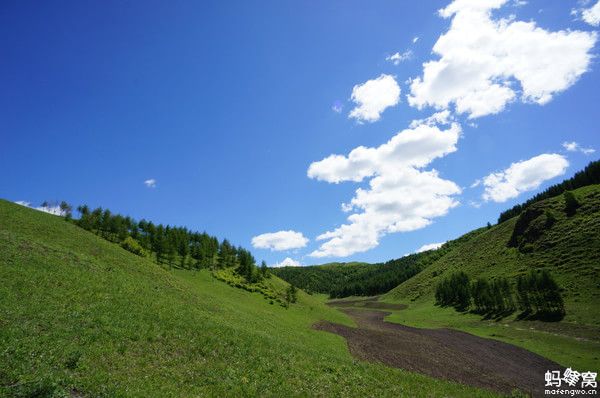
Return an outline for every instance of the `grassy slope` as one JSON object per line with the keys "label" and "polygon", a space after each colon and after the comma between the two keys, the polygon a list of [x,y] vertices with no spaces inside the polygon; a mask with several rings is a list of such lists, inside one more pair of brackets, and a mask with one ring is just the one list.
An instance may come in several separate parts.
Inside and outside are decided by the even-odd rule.
{"label": "grassy slope", "polygon": [[[465,240],[419,274],[395,288],[383,297],[383,301],[407,303],[411,307],[407,310],[390,316],[389,320],[421,327],[454,327],[480,335],[499,339],[525,347],[568,366],[578,366],[583,369],[597,369],[600,360],[600,186],[596,185],[578,189],[574,192],[582,205],[574,217],[565,217],[563,196],[546,200],[536,205],[544,209],[551,209],[559,220],[533,244],[533,252],[524,254],[513,248],[506,247],[516,222],[516,218],[488,229],[483,228],[471,233],[471,238]],[[526,321],[515,321],[514,316],[498,321],[482,321],[480,316],[458,313],[452,309],[438,308],[433,305],[435,287],[440,280],[456,270],[463,270],[473,278],[480,276],[491,279],[497,276],[515,277],[530,269],[548,268],[563,289],[567,315],[561,323],[549,323]]]}
{"label": "grassy slope", "polygon": [[[233,288],[215,279],[206,271],[195,272],[165,270],[59,218],[0,200],[0,375],[0,396],[62,396],[72,390],[72,396],[143,397],[260,395],[264,396],[335,395],[428,396],[489,396],[489,393],[407,372],[353,360],[342,337],[310,329],[311,324],[320,319],[350,324],[344,315],[323,305],[320,299],[300,294],[298,303],[287,310],[277,305],[270,305],[261,295]],[[286,283],[273,277],[270,283],[283,288]]]}

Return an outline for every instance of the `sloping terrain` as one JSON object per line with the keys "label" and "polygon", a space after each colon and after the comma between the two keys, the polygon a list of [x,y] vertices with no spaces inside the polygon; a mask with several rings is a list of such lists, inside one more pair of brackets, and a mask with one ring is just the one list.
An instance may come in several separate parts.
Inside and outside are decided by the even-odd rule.
{"label": "sloping terrain", "polygon": [[[386,294],[383,299],[388,301],[417,302],[434,300],[435,287],[441,279],[456,271],[465,271],[471,278],[482,277],[490,279],[500,276],[514,278],[531,270],[546,269],[554,276],[561,288],[566,307],[566,322],[600,325],[600,241],[600,185],[593,185],[572,191],[581,205],[573,216],[568,216],[565,211],[565,203],[562,195],[536,203],[530,206],[536,216],[532,220],[528,220],[525,230],[520,232],[523,241],[520,247],[508,247],[519,217],[516,217],[488,229],[484,228],[474,231],[469,238],[455,246],[423,271]],[[556,221],[548,227],[546,212],[550,212]]]}
{"label": "sloping terrain", "polygon": [[[352,320],[300,291],[297,302],[287,309],[270,303],[260,294],[234,288],[216,279],[207,271],[168,270],[57,217],[0,200],[0,365],[0,397],[177,397],[212,396],[495,396],[489,392],[388,367],[354,360],[348,351],[344,340],[338,336],[311,329],[311,325],[322,320],[351,326]],[[284,288],[286,283],[272,276],[272,288]]]}

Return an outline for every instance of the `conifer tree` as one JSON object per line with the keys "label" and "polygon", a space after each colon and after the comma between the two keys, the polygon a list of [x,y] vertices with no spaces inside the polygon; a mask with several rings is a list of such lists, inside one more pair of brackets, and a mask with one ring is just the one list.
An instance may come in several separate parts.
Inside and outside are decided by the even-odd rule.
{"label": "conifer tree", "polygon": [[565,191],[563,195],[565,203],[565,212],[567,216],[571,216],[575,214],[577,209],[580,205],[574,195],[571,191]]}

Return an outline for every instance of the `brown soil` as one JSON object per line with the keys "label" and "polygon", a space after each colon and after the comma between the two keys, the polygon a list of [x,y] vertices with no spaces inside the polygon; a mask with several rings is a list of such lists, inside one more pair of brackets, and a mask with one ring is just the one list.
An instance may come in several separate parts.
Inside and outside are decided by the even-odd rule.
{"label": "brown soil", "polygon": [[[353,318],[357,324],[357,328],[322,321],[314,325],[316,329],[335,333],[346,338],[351,354],[361,359],[381,362],[387,365],[461,383],[504,393],[510,393],[517,389],[536,397],[544,396],[545,372],[549,370],[561,370],[565,369],[556,363],[524,349],[503,342],[479,337],[460,331],[448,329],[420,329],[383,321],[388,312],[355,308],[347,301],[330,303]],[[353,303],[368,308],[386,308],[386,304],[372,299]]]}
{"label": "brown soil", "polygon": [[375,296],[364,299],[346,300],[331,301],[327,304],[334,307],[358,307],[378,309],[399,310],[405,309],[408,307],[404,304],[394,304],[381,302],[377,301],[379,298],[379,296]]}

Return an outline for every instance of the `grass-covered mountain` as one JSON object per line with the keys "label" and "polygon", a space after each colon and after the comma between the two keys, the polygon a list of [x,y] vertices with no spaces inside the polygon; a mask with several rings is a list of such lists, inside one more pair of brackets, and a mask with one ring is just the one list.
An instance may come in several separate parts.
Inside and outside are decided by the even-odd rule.
{"label": "grass-covered mountain", "polygon": [[[571,191],[579,205],[573,215],[568,213],[564,194],[530,204],[520,215],[492,227],[478,229],[460,238],[461,243],[452,245],[446,253],[422,271],[382,296],[384,302],[407,304],[408,308],[393,314],[386,320],[410,326],[429,328],[454,328],[481,336],[502,340],[528,349],[568,367],[597,370],[600,359],[600,185],[591,185]],[[472,280],[483,278],[490,281],[505,277],[515,285],[518,276],[528,274],[533,270],[548,270],[560,287],[566,314],[560,322],[545,322],[519,319],[519,311],[498,319],[482,319],[481,315],[435,306],[435,290],[438,283],[456,272],[465,272]]]}
{"label": "grass-covered mountain", "polygon": [[[345,341],[338,336],[311,329],[319,319],[350,325],[352,321],[343,314],[324,305],[319,298],[299,292],[297,302],[287,308],[271,304],[263,295],[232,287],[216,278],[207,270],[175,270],[156,264],[153,260],[133,254],[119,246],[58,217],[0,200],[0,371],[0,397],[174,397],[219,396],[494,396],[492,393],[376,364],[356,361],[349,353]],[[271,291],[283,293],[289,285],[274,276],[265,280]]]}
{"label": "grass-covered mountain", "polygon": [[[561,288],[566,308],[566,320],[575,322],[600,324],[600,239],[600,185],[592,185],[572,191],[580,206],[573,215],[568,215],[565,209],[565,198],[561,195],[532,204],[520,215],[490,228],[483,228],[466,235],[461,244],[455,246],[419,274],[401,284],[386,295],[388,299],[414,301],[432,300],[437,282],[454,271],[465,271],[471,278],[482,277],[492,280],[496,277],[503,276],[513,280],[531,270],[547,269],[553,275]],[[515,246],[514,240],[521,242]],[[554,217],[552,223],[547,220]]]}

